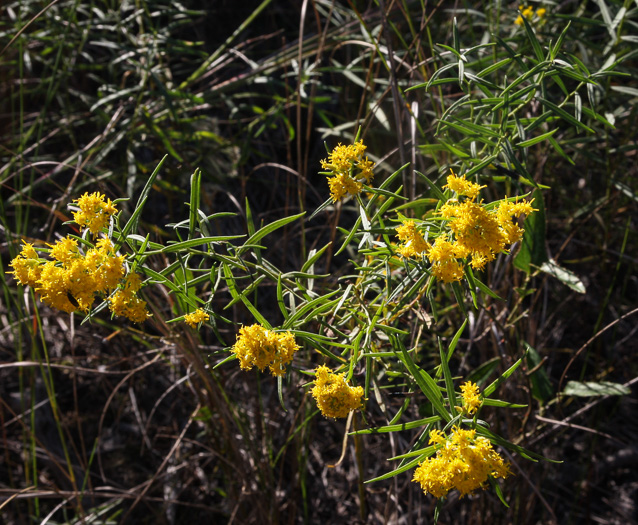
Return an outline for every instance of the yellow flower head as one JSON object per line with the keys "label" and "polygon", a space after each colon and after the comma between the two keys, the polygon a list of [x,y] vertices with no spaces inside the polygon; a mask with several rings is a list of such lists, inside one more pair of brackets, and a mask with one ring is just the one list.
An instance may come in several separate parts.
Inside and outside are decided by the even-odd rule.
{"label": "yellow flower head", "polygon": [[328,367],[324,365],[317,367],[315,385],[311,392],[316,401],[321,413],[326,417],[338,418],[347,417],[350,411],[362,407],[363,387],[351,387],[346,382],[343,373],[339,374],[332,373]]}
{"label": "yellow flower head", "polygon": [[[41,266],[40,276],[36,284],[35,291],[40,294],[40,300],[44,303],[52,307],[68,313],[75,311],[79,306],[77,299],[72,299],[78,304],[74,304],[68,296],[75,297],[68,288],[71,283],[71,279],[67,270],[60,266],[56,265],[55,261],[48,261]],[[84,308],[86,304],[81,305]]]}
{"label": "yellow flower head", "polygon": [[75,222],[95,235],[108,224],[110,217],[118,211],[110,199],[104,200],[105,196],[97,192],[91,194],[86,193],[79,198],[72,201],[77,203],[80,210],[73,213]]}
{"label": "yellow flower head", "polygon": [[77,241],[70,237],[66,237],[59,240],[53,245],[51,245],[51,252],[50,254],[52,258],[60,262],[64,265],[68,265],[74,260],[82,256],[79,250]]}
{"label": "yellow flower head", "polygon": [[96,292],[101,293],[109,293],[117,287],[125,274],[124,261],[125,257],[116,255],[112,253],[106,254],[103,251],[91,249],[86,256],[86,260],[93,259],[96,265],[94,273]]}
{"label": "yellow flower head", "polygon": [[508,465],[493,448],[489,440],[481,436],[476,437],[476,430],[465,430],[454,427],[450,436],[446,436],[439,431],[432,431],[430,435],[430,443],[439,445],[436,456],[428,458],[417,468],[414,474],[413,481],[418,482],[426,494],[429,493],[438,498],[445,496],[450,490],[458,489],[462,496],[470,493],[479,488],[483,488],[488,478],[505,478],[510,474]]}
{"label": "yellow flower head", "polygon": [[463,265],[457,259],[459,256],[458,247],[449,241],[446,235],[444,234],[437,238],[435,242],[427,252],[427,256],[432,264],[432,272],[435,277],[447,283],[459,281],[463,278]]}
{"label": "yellow flower head", "polygon": [[528,215],[536,211],[532,206],[532,201],[511,202],[505,199],[500,202],[496,212],[497,220],[508,244],[512,244],[520,240],[523,236],[524,230],[517,225],[512,219],[516,220],[523,215]]}
{"label": "yellow flower head", "polygon": [[[514,23],[519,26],[523,25],[523,17],[530,21],[534,18],[534,8],[531,6],[527,6],[519,5],[519,14]],[[537,21],[541,19],[545,16],[546,12],[545,8],[541,7],[536,10]]]}
{"label": "yellow flower head", "polygon": [[430,249],[430,245],[425,240],[422,234],[416,227],[416,222],[409,220],[404,220],[401,225],[396,230],[399,240],[405,244],[397,249],[399,254],[407,258],[411,257],[418,258],[422,258],[424,253],[425,252]]}
{"label": "yellow flower head", "polygon": [[286,366],[292,361],[294,354],[299,348],[295,341],[294,337],[290,332],[280,333],[267,329],[258,324],[240,328],[236,343],[231,349],[240,361],[240,368],[247,371],[256,365],[262,372],[268,366],[273,376],[283,376],[286,371]]}
{"label": "yellow flower head", "polygon": [[22,284],[29,284],[39,295],[42,302],[54,308],[67,312],[72,312],[78,309],[87,312],[93,304],[95,294],[108,293],[117,288],[124,274],[124,256],[118,256],[112,251],[113,247],[109,239],[97,241],[95,248],[91,248],[84,254],[80,251],[77,241],[69,236],[51,245],[50,255],[52,260],[39,259],[32,245],[26,243],[20,255],[11,262],[14,276]]}
{"label": "yellow flower head", "polygon": [[205,313],[201,308],[197,308],[193,313],[187,314],[183,317],[186,324],[195,329],[199,323],[207,321],[210,317],[209,314]]}
{"label": "yellow flower head", "polygon": [[504,250],[507,239],[499,225],[496,214],[491,213],[478,203],[468,200],[461,203],[446,204],[442,206],[440,211],[442,216],[450,220],[448,226],[455,236],[457,247],[464,256],[470,255],[479,257],[477,261],[473,266],[477,267],[477,263],[481,267],[484,262],[493,260],[496,254]]}
{"label": "yellow flower head", "polygon": [[447,185],[442,187],[450,189],[459,195],[467,196],[471,200],[476,200],[480,189],[487,187],[466,180],[464,176],[458,177],[452,172],[447,178]]}
{"label": "yellow flower head", "polygon": [[129,273],[126,277],[121,289],[117,290],[109,299],[109,308],[114,315],[125,317],[131,321],[141,323],[151,316],[146,307],[147,303],[136,295],[141,285],[141,279],[139,275],[134,273]]}
{"label": "yellow flower head", "polygon": [[373,177],[373,173],[374,163],[364,156],[366,147],[361,140],[351,145],[347,145],[338,144],[329,154],[328,158],[321,161],[322,169],[330,172],[328,182],[333,202],[336,202],[347,195],[356,195],[362,191],[364,183],[369,184]]}
{"label": "yellow flower head", "polygon": [[461,388],[463,403],[463,409],[467,414],[472,415],[476,412],[481,403],[479,395],[479,390],[478,386],[474,383],[468,381],[462,385],[461,384]]}
{"label": "yellow flower head", "polygon": [[14,270],[6,273],[13,274],[15,279],[22,285],[27,285],[35,288],[40,277],[42,267],[40,263],[38,255],[32,244],[27,243],[23,241],[24,245],[19,255],[14,258],[9,264]]}

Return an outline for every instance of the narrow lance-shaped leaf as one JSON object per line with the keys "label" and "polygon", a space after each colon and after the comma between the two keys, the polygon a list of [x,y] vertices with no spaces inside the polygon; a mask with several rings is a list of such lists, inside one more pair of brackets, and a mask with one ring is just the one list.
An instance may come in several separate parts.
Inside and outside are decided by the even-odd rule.
{"label": "narrow lance-shaped leaf", "polygon": [[394,346],[399,346],[401,352],[398,356],[409,371],[423,393],[432,405],[434,409],[446,422],[451,420],[449,412],[444,408],[442,395],[438,386],[432,377],[428,373],[416,366],[410,355],[400,339],[393,338]]}

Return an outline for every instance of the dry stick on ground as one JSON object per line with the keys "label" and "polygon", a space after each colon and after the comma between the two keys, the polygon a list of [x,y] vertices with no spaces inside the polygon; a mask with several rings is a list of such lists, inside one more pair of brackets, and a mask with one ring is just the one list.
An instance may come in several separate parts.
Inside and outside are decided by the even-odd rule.
{"label": "dry stick on ground", "polygon": [[145,483],[143,488],[122,518],[120,523],[124,523],[129,515],[145,495],[159,476],[168,462],[181,444],[186,433],[194,420],[194,418],[202,406],[198,404],[194,411],[192,413],[181,432],[161,464],[151,478]]}
{"label": "dry stick on ground", "polygon": [[[528,446],[531,446],[538,442],[543,440],[552,432],[560,426],[574,426],[569,422],[578,417],[604,401],[613,396],[609,395],[605,396],[602,396],[581,408],[562,421],[556,421],[543,418],[536,416],[536,418],[542,421],[550,423],[554,426],[548,429],[528,443]],[[638,377],[637,377],[622,385],[625,387],[629,387],[638,382]],[[588,428],[587,427],[575,426],[580,429],[600,434],[596,431]],[[606,437],[610,437],[609,436],[602,434]]]}
{"label": "dry stick on ground", "polygon": [[[102,429],[107,411],[110,404],[121,386],[129,380],[133,375],[157,362],[162,354],[158,352],[153,359],[130,371],[114,388],[108,398],[102,411],[99,422],[97,435],[99,439],[102,433]],[[101,455],[99,447],[98,448],[96,443],[97,451],[96,449],[98,464],[98,466],[102,481],[105,483],[107,482],[102,463]]]}
{"label": "dry stick on ground", "polygon": [[556,525],[558,521],[553,510],[549,504],[542,495],[538,488],[531,480],[527,475],[524,469],[520,467],[511,454],[505,449],[503,449],[504,454],[507,456],[511,464],[515,465],[520,474],[526,481],[534,493],[539,499],[551,517],[551,521],[547,524]]}
{"label": "dry stick on ground", "polygon": [[561,391],[564,380],[567,372],[576,359],[592,342],[609,329],[618,323],[638,312],[638,308],[635,309],[625,314],[619,318],[612,322],[592,336],[572,357],[565,368],[560,378],[558,390]]}

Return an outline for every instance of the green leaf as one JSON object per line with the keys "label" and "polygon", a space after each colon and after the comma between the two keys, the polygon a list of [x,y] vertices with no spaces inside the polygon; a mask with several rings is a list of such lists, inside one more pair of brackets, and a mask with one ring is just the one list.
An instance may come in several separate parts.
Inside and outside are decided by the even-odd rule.
{"label": "green leaf", "polygon": [[586,288],[583,282],[571,271],[557,264],[554,260],[550,259],[550,260],[541,264],[540,270],[551,275],[576,292],[582,294],[586,293]]}
{"label": "green leaf", "polygon": [[436,44],[436,46],[444,49],[449,51],[455,55],[459,60],[460,61],[467,61],[467,58],[462,55],[457,50],[452,47],[442,44]]}
{"label": "green leaf", "polygon": [[313,311],[313,316],[320,313],[330,306],[338,304],[341,298],[336,299],[332,301],[327,300],[342,291],[338,289],[319,297],[305,304],[300,308],[291,316],[287,319],[284,325],[282,325],[282,329],[289,329],[293,327],[293,323],[309,312]]}
{"label": "green leaf", "polygon": [[538,40],[531,25],[526,16],[521,15],[521,19],[523,20],[525,28],[526,33],[531,44],[537,59],[541,62],[544,58],[544,55],[542,49]]}
{"label": "green leaf", "polygon": [[[381,476],[366,481],[363,483],[370,483],[387,479],[393,477],[406,471],[412,468],[417,466],[420,462],[428,456],[428,454],[423,454],[418,457],[414,460],[396,469]],[[434,447],[431,448],[434,450]]]}
{"label": "green leaf", "polygon": [[287,412],[285,405],[283,394],[283,376],[278,376],[277,379],[277,387],[278,397],[280,402],[280,406],[281,406],[284,412]]}
{"label": "green leaf", "polygon": [[477,288],[487,295],[493,298],[498,300],[502,300],[502,298],[487,286],[474,276],[473,281]]}
{"label": "green leaf", "polygon": [[484,168],[488,166],[494,162],[498,157],[497,153],[496,155],[491,155],[469,170],[465,173],[465,177],[469,179],[473,174],[480,172]]}
{"label": "green leaf", "polygon": [[245,237],[245,235],[233,235],[229,236],[220,236],[196,238],[185,241],[169,244],[160,250],[151,252],[147,252],[148,254],[182,252],[194,247],[210,243],[216,243],[230,240]]}
{"label": "green leaf", "polygon": [[550,59],[553,60],[556,58],[561,47],[568,30],[571,24],[571,21],[569,21],[561,33],[555,44],[551,49],[550,54]]}
{"label": "green leaf", "polygon": [[349,435],[373,434],[382,433],[386,433],[407,430],[424,426],[441,420],[440,416],[432,416],[427,418],[422,419],[406,423],[389,425],[386,426],[373,428],[350,432]]}
{"label": "green leaf", "polygon": [[[441,360],[441,371],[442,369],[446,388],[446,392],[449,400],[450,410],[454,411],[457,404],[456,395],[454,388],[453,377],[449,365],[449,358],[442,345],[440,338],[438,338],[439,351]],[[460,331],[456,333],[460,336]],[[465,322],[462,327],[463,329],[465,326]]]}
{"label": "green leaf", "polygon": [[490,137],[498,138],[499,134],[498,131],[490,129],[489,127],[479,125],[466,120],[462,120],[452,116],[453,121],[449,120],[443,120],[441,125],[452,127],[468,136],[481,137],[489,136]]}
{"label": "green leaf", "polygon": [[439,201],[445,202],[447,199],[443,193],[434,182],[431,181],[427,176],[416,170],[415,169],[415,174],[416,174],[422,177],[428,184],[433,192],[436,196]]}
{"label": "green leaf", "polygon": [[505,507],[509,508],[509,506],[505,500],[501,488],[499,484],[493,477],[489,476],[488,475],[488,480],[491,486],[495,492],[497,496],[501,502]]}
{"label": "green leaf", "polygon": [[488,429],[480,425],[476,425],[476,430],[477,434],[484,436],[493,443],[516,453],[523,457],[532,461],[545,460],[554,463],[561,463],[561,461],[551,459],[530,451],[503,438],[496,434],[495,434]]}
{"label": "green leaf", "polygon": [[330,197],[319,206],[311,215],[308,220],[310,221],[311,220],[320,213],[329,207],[334,204],[334,203],[331,197]]}
{"label": "green leaf", "polygon": [[543,404],[554,397],[554,391],[549,376],[543,365],[543,361],[539,353],[532,346],[525,342],[525,345],[528,351],[527,356],[527,364],[529,369],[534,371],[529,376],[532,388],[532,395]]}
{"label": "green leaf", "polygon": [[496,399],[483,399],[483,406],[492,406],[504,408],[525,408],[529,405],[523,404],[518,404],[505,401]]}
{"label": "green leaf", "polygon": [[569,396],[584,397],[594,397],[612,395],[627,395],[631,394],[631,389],[623,385],[618,383],[602,381],[600,382],[589,382],[569,381],[566,385],[561,395]]}
{"label": "green leaf", "polygon": [[436,85],[440,83],[455,82],[458,80],[454,79],[445,78],[447,79],[436,80],[441,74],[447,70],[457,66],[454,62],[453,64],[449,64],[442,67],[435,71],[428,82],[427,82],[425,86],[426,90],[429,90],[432,85]]}
{"label": "green leaf", "polygon": [[397,338],[392,338],[395,342],[394,346],[398,345],[402,351],[398,356],[409,371],[423,393],[434,408],[447,423],[452,418],[443,405],[443,398],[438,386],[432,377],[426,372],[417,366],[401,341]]}
{"label": "green leaf", "polygon": [[497,379],[484,389],[483,394],[484,398],[486,398],[492,394],[503,382],[507,380],[522,363],[522,359],[523,358],[519,359],[507,370]]}
{"label": "green leaf", "polygon": [[337,251],[334,255],[336,256],[340,254],[349,244],[356,234],[358,230],[361,225],[361,216],[358,216],[353,227],[348,233],[341,247]]}
{"label": "green leaf", "polygon": [[507,65],[514,59],[511,58],[505,58],[495,63],[480,71],[477,75],[479,77],[484,77],[497,70],[498,69]]}
{"label": "green leaf", "polygon": [[575,165],[575,163],[571,157],[567,155],[560,145],[557,140],[552,137],[549,137],[548,140],[558,154],[570,163],[570,164]]}
{"label": "green leaf", "polygon": [[273,222],[263,227],[248,238],[243,246],[237,249],[238,255],[241,255],[249,247],[246,245],[251,245],[255,244],[264,237],[282,227],[304,216],[306,212],[303,212],[298,214],[283,218]]}
{"label": "green leaf", "polygon": [[466,379],[481,386],[493,372],[497,368],[501,361],[501,357],[494,357],[480,365],[469,374]]}
{"label": "green leaf", "polygon": [[235,299],[239,298],[253,315],[256,321],[261,324],[266,328],[270,329],[272,328],[270,324],[243,294],[239,292],[236,285],[235,278],[228,264],[223,263],[222,267],[224,272],[224,276],[231,296]]}
{"label": "green leaf", "polygon": [[513,263],[515,267],[529,274],[532,270],[532,267],[539,267],[549,260],[545,245],[546,243],[546,227],[544,205],[542,193],[540,190],[534,190],[533,194],[533,205],[537,210],[526,218],[524,224],[524,232],[520,250],[514,259]]}
{"label": "green leaf", "polygon": [[130,233],[137,230],[138,222],[154,181],[158,175],[161,168],[168,156],[169,155],[165,155],[156,167],[143,188],[133,213],[122,230],[120,240],[115,246],[116,252],[121,246],[121,244],[128,235]]}
{"label": "green leaf", "polygon": [[520,178],[524,179],[529,181],[530,185],[537,187],[537,184],[536,184],[526,168],[518,159],[511,144],[510,144],[509,140],[503,140],[503,150],[505,154],[516,170],[516,173],[518,173]]}
{"label": "green leaf", "polygon": [[551,131],[535,137],[531,139],[517,143],[516,146],[520,148],[525,148],[533,145],[543,141],[547,139],[559,130],[557,128]]}
{"label": "green leaf", "polygon": [[562,108],[551,102],[541,97],[536,98],[546,107],[555,114],[559,116],[564,120],[575,126],[575,127],[593,134],[595,133],[593,129],[583,123],[578,121],[575,117]]}
{"label": "green leaf", "polygon": [[463,332],[469,320],[466,318],[461,326],[457,331],[449,345],[446,357],[448,362],[450,360],[453,354]]}

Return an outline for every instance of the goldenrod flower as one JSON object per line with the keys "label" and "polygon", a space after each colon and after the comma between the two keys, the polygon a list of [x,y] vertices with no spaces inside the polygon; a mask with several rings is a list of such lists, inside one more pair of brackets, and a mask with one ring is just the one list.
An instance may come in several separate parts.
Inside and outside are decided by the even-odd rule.
{"label": "goldenrod flower", "polygon": [[52,260],[39,259],[32,245],[26,243],[20,255],[11,262],[15,278],[22,284],[28,284],[40,295],[40,299],[43,303],[66,312],[71,312],[79,309],[86,312],[90,309],[96,293],[108,293],[117,287],[124,274],[124,256],[117,256],[112,252],[113,247],[109,240],[98,241],[95,248],[89,249],[85,255],[81,252],[75,239],[67,236],[53,244],[49,253]]}
{"label": "goldenrod flower", "polygon": [[476,200],[480,189],[487,187],[466,180],[464,176],[459,177],[452,172],[447,178],[447,185],[443,186],[443,188],[448,188],[460,195],[466,196],[472,200]]}
{"label": "goldenrod flower", "polygon": [[497,253],[503,251],[507,240],[497,220],[496,214],[491,213],[478,203],[468,200],[461,203],[444,204],[440,211],[444,218],[451,219],[448,225],[455,237],[458,253],[464,257],[468,255],[477,256],[477,260],[471,265],[481,270],[484,262],[493,260]]}
{"label": "goldenrod flower", "polygon": [[425,240],[422,234],[416,227],[416,222],[409,220],[404,220],[401,225],[396,230],[399,240],[405,244],[399,247],[398,250],[399,254],[407,258],[411,257],[418,258],[422,258],[424,253],[431,247]]}
{"label": "goldenrod flower", "polygon": [[328,181],[333,202],[336,202],[347,195],[356,195],[362,191],[364,183],[369,184],[373,176],[374,163],[364,156],[364,152],[366,147],[361,140],[351,145],[346,145],[339,144],[329,154],[328,158],[321,161],[322,169],[331,172]]}
{"label": "goldenrod flower", "polygon": [[427,252],[427,256],[432,264],[432,271],[433,275],[444,282],[449,283],[456,281],[460,281],[463,277],[463,265],[457,260],[458,254],[458,250],[456,246],[448,240],[446,235],[444,234],[437,238],[435,242]]}
{"label": "goldenrod flower", "polygon": [[463,405],[463,409],[467,414],[472,415],[476,412],[481,403],[481,400],[479,396],[479,389],[477,384],[468,381],[460,387],[462,393]]}
{"label": "goldenrod flower", "polygon": [[294,354],[299,348],[295,341],[294,336],[290,332],[280,333],[267,329],[258,324],[240,328],[235,345],[231,349],[240,361],[240,368],[247,371],[256,365],[262,372],[268,366],[273,376],[283,376],[286,371],[286,366],[292,361]]}
{"label": "goldenrod flower", "polygon": [[40,263],[38,255],[32,244],[23,241],[24,245],[19,255],[14,258],[9,265],[14,269],[8,274],[13,274],[15,279],[22,285],[27,285],[35,288],[40,277],[42,267]]}
{"label": "goldenrod flower", "polygon": [[429,493],[438,498],[445,496],[450,490],[457,489],[461,493],[461,497],[485,486],[488,477],[495,478],[506,478],[509,474],[509,468],[498,453],[493,450],[491,442],[482,436],[476,437],[476,430],[464,430],[454,426],[451,435],[447,437],[439,431],[431,431],[430,436],[430,443],[440,446],[435,457],[427,458],[415,471],[413,481],[418,482],[426,494]]}
{"label": "goldenrod flower", "polygon": [[51,247],[50,254],[52,258],[60,262],[64,265],[69,264],[76,259],[82,257],[82,255],[79,250],[77,241],[70,237],[66,237],[59,240],[53,245],[47,245]]}
{"label": "goldenrod flower", "polygon": [[[531,6],[527,6],[519,5],[519,14],[514,23],[519,26],[523,25],[523,17],[530,21],[534,18],[534,8]],[[536,10],[536,15],[537,19],[541,19],[545,16],[546,12],[545,8],[541,7]]]}
{"label": "goldenrod flower", "polygon": [[[111,311],[116,315],[124,316],[135,322],[141,322],[151,315],[146,311],[146,302],[135,296],[141,285],[140,276],[130,273],[122,283],[125,273],[125,256],[116,254],[111,240],[107,238],[98,239],[88,250],[72,237],[65,237],[50,246],[49,254],[50,260],[40,259],[32,245],[26,242],[21,252],[10,264],[13,268],[12,274],[21,284],[33,287],[42,302],[52,307],[65,312],[72,312],[78,309],[85,312],[89,311],[97,294],[105,296],[120,287],[109,299]],[[86,193],[75,201],[81,209],[73,214],[76,222],[96,235],[100,230],[106,226],[110,218],[117,210],[110,200],[96,192],[92,194]]]}
{"label": "goldenrod flower", "polygon": [[197,328],[197,326],[200,322],[204,322],[209,320],[210,316],[206,313],[200,308],[198,308],[192,313],[184,315],[184,320],[186,324],[193,328]]}
{"label": "goldenrod flower", "polygon": [[362,397],[364,392],[362,387],[352,387],[347,384],[344,377],[344,373],[338,374],[332,373],[328,367],[324,365],[317,367],[315,385],[310,393],[314,397],[321,412],[325,417],[340,418],[348,416],[349,412],[362,406]]}
{"label": "goldenrod flower", "polygon": [[125,274],[124,261],[125,257],[112,254],[106,254],[100,250],[91,250],[87,253],[86,260],[93,259],[96,266],[94,274],[95,291],[99,293],[108,293],[116,288]]}
{"label": "goldenrod flower", "polygon": [[79,198],[72,201],[77,203],[80,210],[73,213],[75,222],[95,235],[108,224],[110,217],[118,211],[110,199],[104,200],[105,196],[97,192],[91,194],[86,193]]}
{"label": "goldenrod flower", "polygon": [[517,225],[512,219],[517,219],[523,215],[528,215],[536,211],[532,206],[532,201],[511,202],[506,199],[501,201],[496,211],[497,220],[503,232],[508,244],[513,244],[522,238],[524,230]]}
{"label": "goldenrod flower", "polygon": [[468,197],[463,201],[452,197],[440,208],[439,213],[444,219],[448,219],[447,226],[452,234],[449,240],[446,234],[441,235],[427,253],[428,257],[432,263],[432,270],[434,275],[445,282],[460,281],[463,276],[461,259],[471,258],[467,261],[474,269],[483,270],[486,263],[494,260],[497,254],[505,250],[507,244],[513,243],[522,236],[523,230],[512,222],[512,216],[516,217],[532,211],[531,204],[526,202],[512,203],[506,200],[501,202],[496,210],[488,210],[481,202],[476,202],[480,190],[484,187],[451,173],[448,177],[446,186],[460,196]]}
{"label": "goldenrod flower", "polygon": [[63,267],[56,265],[54,261],[48,261],[42,267],[41,274],[35,289],[40,295],[40,300],[52,307],[68,313],[75,311],[78,307],[69,300],[69,292],[68,287],[69,281],[67,272]]}
{"label": "goldenrod flower", "polygon": [[146,320],[150,315],[146,307],[147,303],[136,295],[141,285],[141,280],[138,274],[128,274],[121,289],[117,290],[109,299],[109,307],[112,313],[117,316],[123,316],[133,322],[140,323]]}

